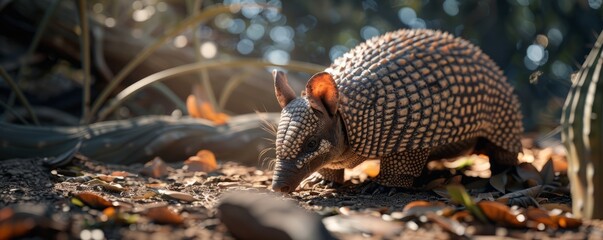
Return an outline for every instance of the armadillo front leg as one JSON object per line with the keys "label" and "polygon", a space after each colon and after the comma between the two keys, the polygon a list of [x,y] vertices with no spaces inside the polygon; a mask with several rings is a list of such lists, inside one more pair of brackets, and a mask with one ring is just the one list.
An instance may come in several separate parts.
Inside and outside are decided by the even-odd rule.
{"label": "armadillo front leg", "polygon": [[323,168],[315,172],[307,178],[300,184],[301,188],[309,187],[313,187],[317,185],[321,185],[327,187],[334,187],[343,183],[344,179],[344,169],[331,169]]}
{"label": "armadillo front leg", "polygon": [[391,154],[381,159],[380,171],[375,180],[378,184],[388,187],[407,188],[411,188],[413,184],[414,179],[420,175],[425,165],[429,155],[429,150],[425,149],[417,149],[415,150],[405,151]]}

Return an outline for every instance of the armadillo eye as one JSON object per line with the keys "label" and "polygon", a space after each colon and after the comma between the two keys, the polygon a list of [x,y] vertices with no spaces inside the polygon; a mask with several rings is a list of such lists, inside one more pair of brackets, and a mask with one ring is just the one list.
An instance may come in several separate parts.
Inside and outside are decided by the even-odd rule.
{"label": "armadillo eye", "polygon": [[316,137],[312,137],[307,141],[306,146],[306,151],[310,152],[314,151],[318,148],[319,144],[318,139]]}

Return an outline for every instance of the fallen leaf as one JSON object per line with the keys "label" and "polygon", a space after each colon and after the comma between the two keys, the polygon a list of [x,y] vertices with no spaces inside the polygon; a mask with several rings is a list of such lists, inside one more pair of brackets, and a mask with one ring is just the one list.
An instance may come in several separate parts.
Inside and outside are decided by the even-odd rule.
{"label": "fallen leaf", "polygon": [[513,192],[504,195],[495,200],[506,205],[519,205],[523,207],[534,206],[538,205],[535,199],[540,194],[542,190],[542,185],[537,186],[533,187]]}
{"label": "fallen leaf", "polygon": [[188,157],[190,158],[183,162],[186,166],[186,170],[195,172],[200,171],[205,172],[209,172],[213,171],[217,169],[217,164],[215,156],[211,151],[207,150],[199,150],[195,156]]}
{"label": "fallen leaf", "polygon": [[24,235],[31,231],[36,225],[35,220],[31,218],[26,219],[15,219],[7,221],[0,222],[0,239],[15,239]]}
{"label": "fallen leaf", "polygon": [[553,183],[555,175],[555,172],[552,160],[548,160],[544,165],[540,172],[541,177],[543,181],[543,185],[547,185]]}
{"label": "fallen leaf", "polygon": [[559,172],[562,174],[567,174],[568,166],[567,158],[563,155],[557,154],[553,154],[551,158],[552,161],[554,166],[554,170],[555,172]]}
{"label": "fallen leaf", "polygon": [[100,174],[96,175],[97,178],[103,181],[109,182],[113,182],[117,180],[122,180],[125,178],[122,176],[115,176],[109,175]]}
{"label": "fallen leaf", "polygon": [[138,196],[134,197],[135,200],[146,199],[153,197],[159,194],[154,191],[146,191],[148,192],[144,192],[146,193],[142,195],[144,196]]}
{"label": "fallen leaf", "polygon": [[554,203],[543,203],[545,204],[540,204],[541,207],[549,211],[556,209],[558,209],[562,211],[563,212],[572,212],[571,206],[567,205],[568,204]]}
{"label": "fallen leaf", "polygon": [[106,182],[98,179],[94,179],[85,183],[91,186],[100,186],[106,190],[108,191],[117,192],[121,192],[125,190],[125,189],[121,184],[111,183]]}
{"label": "fallen leaf", "polygon": [[511,213],[511,209],[506,205],[495,201],[482,201],[477,203],[477,205],[481,210],[486,217],[493,222],[506,226],[513,227],[525,227],[525,216],[521,215],[515,215]]}
{"label": "fallen leaf", "polygon": [[183,223],[184,219],[181,215],[169,209],[168,207],[163,206],[161,207],[156,207],[148,209],[147,209],[146,213],[146,217],[147,217],[157,223],[164,224],[171,224],[178,225]]}
{"label": "fallen leaf", "polygon": [[128,173],[130,172],[120,171],[115,171],[111,173],[111,176],[129,177],[133,177],[137,175],[136,174]]}
{"label": "fallen leaf", "polygon": [[100,196],[94,193],[88,192],[82,192],[75,194],[76,199],[77,198],[87,205],[93,208],[102,209],[113,206],[111,202]]}
{"label": "fallen leaf", "polygon": [[457,221],[467,222],[471,222],[473,221],[473,217],[469,211],[467,210],[460,210],[462,211],[458,211],[451,216],[450,218]]}
{"label": "fallen leaf", "polygon": [[189,115],[194,118],[200,118],[209,120],[218,125],[225,124],[229,118],[229,116],[223,113],[217,112],[209,102],[203,99],[202,89],[197,86],[193,89],[193,93],[187,97],[186,104]]}
{"label": "fallen leaf", "polygon": [[542,185],[543,181],[543,180],[539,171],[530,163],[521,163],[515,167],[517,175],[521,180],[521,182],[526,182],[524,181],[531,180],[536,181],[536,184],[533,186],[538,185]]}
{"label": "fallen leaf", "polygon": [[168,173],[168,167],[162,159],[158,157],[155,157],[154,159],[146,163],[140,173],[143,175],[155,178],[160,178],[166,176]]}
{"label": "fallen leaf", "polygon": [[[553,218],[549,215],[547,211],[542,209],[533,207],[530,207],[526,209],[525,214],[528,220],[543,224],[547,227],[553,229],[557,229],[558,225]],[[544,229],[540,229],[538,230],[542,230]]]}
{"label": "fallen leaf", "polygon": [[436,223],[437,224],[445,230],[458,236],[462,236],[465,235],[465,230],[466,230],[465,226],[464,226],[457,221],[449,218],[443,217],[438,215],[433,212],[428,212],[427,214],[426,212],[426,217],[432,222]]}
{"label": "fallen leaf", "polygon": [[180,192],[168,190],[158,190],[158,193],[164,196],[170,197],[170,198],[178,200],[190,202],[197,201],[199,200],[187,193]]}
{"label": "fallen leaf", "polygon": [[560,228],[567,229],[572,229],[580,227],[582,225],[582,221],[579,219],[568,217],[561,215],[556,218],[557,220],[557,222]]}
{"label": "fallen leaf", "polygon": [[412,208],[420,206],[424,207],[425,206],[429,206],[430,204],[430,202],[423,200],[418,200],[408,203],[403,209],[403,211],[407,211]]}
{"label": "fallen leaf", "polygon": [[502,193],[506,193],[506,186],[508,179],[507,175],[508,171],[509,170],[506,170],[502,172],[491,177],[489,181],[490,184],[493,188]]}

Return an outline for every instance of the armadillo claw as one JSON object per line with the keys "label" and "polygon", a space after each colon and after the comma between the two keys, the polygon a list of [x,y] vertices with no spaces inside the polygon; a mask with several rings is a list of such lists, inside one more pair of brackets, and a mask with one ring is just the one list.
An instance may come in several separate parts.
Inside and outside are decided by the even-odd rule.
{"label": "armadillo claw", "polygon": [[324,179],[321,175],[317,173],[313,173],[312,175],[305,179],[304,179],[300,185],[300,189],[305,189],[310,188],[314,190],[319,188],[322,189],[332,189],[340,187],[343,184],[337,182]]}
{"label": "armadillo claw", "polygon": [[361,194],[366,195],[372,195],[383,194],[387,193],[388,196],[392,196],[398,193],[401,193],[410,191],[411,189],[400,187],[393,187],[385,186],[380,184],[375,181],[367,180],[367,182],[365,182],[364,186],[360,186],[361,190]]}

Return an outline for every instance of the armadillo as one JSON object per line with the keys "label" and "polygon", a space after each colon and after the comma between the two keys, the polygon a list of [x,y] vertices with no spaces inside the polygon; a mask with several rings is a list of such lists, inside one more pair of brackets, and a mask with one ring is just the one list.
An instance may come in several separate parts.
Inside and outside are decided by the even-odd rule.
{"label": "armadillo", "polygon": [[351,168],[368,159],[377,159],[381,161],[379,173],[373,181],[381,186],[397,188],[411,188],[415,178],[419,176],[428,160],[454,157],[471,153],[488,154],[493,171],[517,164],[517,156],[521,149],[520,135],[523,131],[519,103],[512,87],[494,61],[477,47],[466,40],[435,30],[407,30],[403,29],[372,38],[360,44],[334,61],[326,70],[311,77],[299,98],[289,85],[285,73],[278,71],[273,72],[276,96],[282,110],[276,137],[276,159],[272,187],[273,191],[292,192],[306,178],[342,183],[344,168]]}

